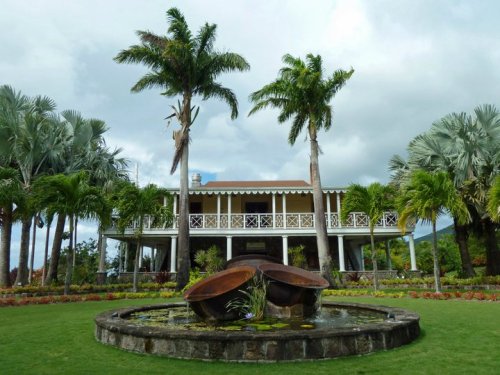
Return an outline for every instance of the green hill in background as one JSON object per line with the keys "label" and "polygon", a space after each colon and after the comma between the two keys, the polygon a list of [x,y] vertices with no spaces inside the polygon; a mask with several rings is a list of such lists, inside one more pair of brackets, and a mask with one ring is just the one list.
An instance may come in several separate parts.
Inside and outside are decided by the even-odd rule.
{"label": "green hill in background", "polygon": [[[441,236],[448,234],[454,235],[454,232],[453,225],[449,226],[437,231],[437,235],[438,241]],[[428,234],[415,239],[414,241],[416,245],[417,244],[424,241],[432,242],[432,232]]]}

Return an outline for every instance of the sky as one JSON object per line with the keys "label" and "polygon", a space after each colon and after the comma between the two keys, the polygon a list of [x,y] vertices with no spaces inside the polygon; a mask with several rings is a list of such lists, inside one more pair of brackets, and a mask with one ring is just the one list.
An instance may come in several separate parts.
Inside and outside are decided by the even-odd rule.
{"label": "sky", "polygon": [[[135,178],[137,168],[139,184],[153,183],[170,187],[178,186],[179,174],[169,175],[173,149],[172,131],[178,129],[178,124],[165,121],[177,99],[161,96],[159,88],[131,94],[130,89],[147,70],[144,66],[118,64],[112,60],[119,51],[139,42],[135,30],[148,30],[165,36],[167,30],[166,9],[179,7],[194,34],[205,22],[217,24],[216,50],[240,53],[252,66],[248,72],[222,74],[220,81],[235,92],[239,103],[239,117],[231,121],[229,107],[221,102],[194,98],[193,104],[200,106],[200,113],[191,131],[189,170],[203,174],[203,180],[244,180],[309,179],[309,144],[304,132],[293,147],[287,143],[289,124],[278,124],[276,110],[264,110],[248,118],[251,105],[247,96],[276,78],[285,54],[303,58],[309,53],[322,55],[325,76],[338,69],[355,69],[353,76],[331,102],[334,112],[332,129],[319,133],[321,178],[324,186],[344,187],[352,183],[368,184],[376,181],[386,183],[390,180],[388,162],[395,153],[406,157],[406,147],[412,138],[429,129],[433,122],[452,112],[472,112],[476,106],[487,103],[498,105],[500,90],[500,3],[494,0],[459,1],[436,0],[308,0],[201,1],[77,0],[0,0],[0,84],[7,84],[30,96],[41,94],[54,98],[59,110],[72,109],[80,111],[84,117],[104,120],[109,128],[105,138],[109,146],[121,148],[123,156],[130,160],[131,175]],[[80,226],[79,237],[95,236],[95,226],[90,223]],[[14,241],[11,265],[17,264],[17,245]],[[37,249],[36,264],[41,265],[41,252]],[[37,241],[41,246],[43,239],[40,232]],[[429,229],[418,228],[423,235]]]}

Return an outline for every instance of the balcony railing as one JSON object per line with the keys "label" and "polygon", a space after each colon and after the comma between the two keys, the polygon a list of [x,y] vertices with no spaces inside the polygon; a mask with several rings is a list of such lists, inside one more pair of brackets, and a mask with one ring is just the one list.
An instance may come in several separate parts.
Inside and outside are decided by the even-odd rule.
{"label": "balcony railing", "polygon": [[[214,229],[235,230],[252,230],[263,229],[267,230],[280,229],[288,229],[292,230],[297,229],[314,229],[314,213],[288,213],[284,215],[281,213],[274,214],[268,213],[259,214],[255,213],[249,213],[241,214],[235,213],[230,215],[226,214],[211,214],[189,214],[189,221],[190,229],[194,230],[210,230]],[[343,228],[360,228],[368,229],[369,225],[369,217],[365,213],[359,212],[354,212],[349,215],[345,223],[341,223],[337,213],[325,214],[326,223],[328,229]],[[393,228],[397,227],[397,221],[398,217],[396,212],[386,212],[380,220],[376,224],[375,228]],[[144,230],[164,230],[172,227],[172,225],[157,225],[146,216]],[[137,228],[138,223],[133,223],[128,229],[133,229]],[[175,223],[175,227],[178,227],[178,222],[179,218],[176,214]]]}

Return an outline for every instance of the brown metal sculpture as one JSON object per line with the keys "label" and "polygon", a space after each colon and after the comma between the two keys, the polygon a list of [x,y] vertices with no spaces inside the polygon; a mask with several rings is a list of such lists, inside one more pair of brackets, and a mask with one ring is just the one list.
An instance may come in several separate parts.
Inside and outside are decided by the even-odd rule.
{"label": "brown metal sculpture", "polygon": [[202,318],[206,320],[217,320],[221,321],[230,320],[234,320],[240,318],[238,311],[230,310],[226,307],[227,303],[232,300],[243,297],[242,290],[246,290],[246,285],[253,277],[256,273],[256,268],[249,266],[239,266],[219,272],[202,280],[194,285],[184,293],[184,300],[188,302],[195,313]]}

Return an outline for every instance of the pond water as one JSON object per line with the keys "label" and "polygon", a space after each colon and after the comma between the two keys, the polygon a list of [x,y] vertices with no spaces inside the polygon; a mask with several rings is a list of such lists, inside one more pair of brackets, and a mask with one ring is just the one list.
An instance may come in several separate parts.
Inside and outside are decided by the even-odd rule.
{"label": "pond water", "polygon": [[322,307],[320,312],[310,318],[300,319],[286,319],[270,318],[258,321],[246,320],[242,320],[227,322],[220,322],[216,323],[203,321],[196,316],[193,312],[186,307],[178,307],[160,308],[151,310],[139,311],[130,314],[126,319],[132,322],[136,325],[145,326],[163,327],[168,329],[202,331],[267,331],[290,330],[303,330],[344,327],[345,328],[358,327],[369,324],[382,322],[386,320],[386,314],[378,311],[348,307]]}

